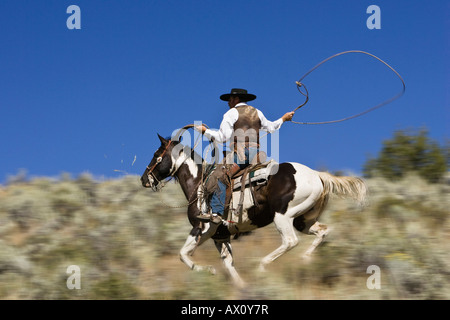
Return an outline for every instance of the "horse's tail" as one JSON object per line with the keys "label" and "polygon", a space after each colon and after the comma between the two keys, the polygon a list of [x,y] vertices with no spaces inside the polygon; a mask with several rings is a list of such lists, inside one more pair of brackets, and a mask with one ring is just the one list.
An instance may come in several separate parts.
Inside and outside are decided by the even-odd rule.
{"label": "horse's tail", "polygon": [[319,176],[322,181],[324,188],[324,195],[333,194],[343,197],[351,197],[358,201],[360,205],[364,205],[367,192],[367,188],[363,180],[357,177],[343,176],[335,176],[327,172],[318,172]]}

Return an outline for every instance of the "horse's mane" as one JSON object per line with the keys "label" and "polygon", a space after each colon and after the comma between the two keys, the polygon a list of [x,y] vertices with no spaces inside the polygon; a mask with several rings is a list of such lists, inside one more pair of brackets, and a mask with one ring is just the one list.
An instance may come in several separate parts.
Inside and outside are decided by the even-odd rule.
{"label": "horse's mane", "polygon": [[[176,145],[180,144],[182,146],[180,154],[183,153],[196,163],[199,168],[199,171],[204,170],[206,170],[207,173],[209,169],[210,168],[216,164],[212,164],[206,163],[200,154],[199,154],[192,148],[190,146],[184,145],[181,142],[173,141]],[[173,177],[177,183],[178,182],[178,178],[174,175]]]}

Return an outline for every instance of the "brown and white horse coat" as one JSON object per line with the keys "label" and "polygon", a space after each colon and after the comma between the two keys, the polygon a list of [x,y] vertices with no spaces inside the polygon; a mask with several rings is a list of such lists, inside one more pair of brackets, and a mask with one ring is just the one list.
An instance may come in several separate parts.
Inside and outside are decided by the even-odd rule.
{"label": "brown and white horse coat", "polygon": [[[178,143],[160,137],[161,144],[141,178],[144,187],[161,188],[161,181],[169,177],[176,177],[189,203],[188,208],[188,218],[193,228],[180,252],[180,258],[188,267],[194,270],[207,270],[214,272],[213,267],[205,267],[197,265],[192,261],[191,257],[197,247],[210,238],[214,240],[226,268],[237,286],[243,287],[244,283],[234,267],[230,239],[230,235],[239,232],[247,232],[274,223],[282,238],[281,246],[263,258],[258,269],[262,270],[270,263],[298,244],[298,238],[295,230],[308,234],[313,234],[317,237],[305,253],[308,257],[322,241],[329,230],[326,225],[318,222],[320,215],[325,208],[331,194],[353,197],[362,203],[365,197],[366,189],[364,182],[356,177],[338,177],[325,172],[318,172],[298,163],[291,162],[279,164],[277,172],[269,178],[267,184],[258,188],[255,193],[258,206],[255,206],[253,201],[244,201],[242,216],[230,215],[226,222],[218,225],[211,223],[201,224],[195,217],[199,214],[202,201],[199,190],[202,182],[202,165],[195,162],[193,157],[194,151],[183,148],[176,152],[171,152]],[[232,208],[236,209],[238,200],[234,199]],[[249,192],[245,191],[248,197]]]}

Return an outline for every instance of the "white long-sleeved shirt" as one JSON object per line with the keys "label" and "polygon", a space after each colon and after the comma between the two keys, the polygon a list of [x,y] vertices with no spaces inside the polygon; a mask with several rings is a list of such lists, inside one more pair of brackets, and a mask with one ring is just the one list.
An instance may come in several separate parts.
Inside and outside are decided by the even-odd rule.
{"label": "white long-sleeved shirt", "polygon": [[[238,120],[239,115],[238,111],[235,107],[246,105],[248,105],[242,102],[237,104],[234,108],[232,108],[224,114],[219,130],[215,130],[207,129],[203,134],[209,139],[213,138],[219,143],[223,143],[228,142],[231,138],[233,134],[234,123]],[[282,117],[275,121],[271,121],[267,120],[263,113],[257,109],[258,116],[261,122],[261,129],[270,133],[272,133],[279,129],[283,123]]]}

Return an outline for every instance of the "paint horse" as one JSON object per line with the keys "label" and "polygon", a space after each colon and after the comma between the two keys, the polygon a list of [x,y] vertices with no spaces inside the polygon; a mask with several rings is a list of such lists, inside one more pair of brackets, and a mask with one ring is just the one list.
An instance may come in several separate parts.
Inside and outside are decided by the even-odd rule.
{"label": "paint horse", "polygon": [[200,157],[191,148],[182,146],[179,142],[164,138],[158,135],[161,145],[155,153],[150,163],[145,170],[141,178],[142,185],[155,191],[163,187],[165,179],[173,177],[178,181],[188,202],[188,218],[193,228],[180,252],[180,258],[188,267],[194,270],[209,270],[212,274],[216,271],[210,266],[201,266],[194,264],[190,257],[197,247],[209,239],[213,239],[225,266],[235,284],[242,288],[245,284],[234,267],[230,236],[237,232],[247,232],[274,223],[282,238],[281,246],[263,258],[260,263],[259,268],[262,272],[267,265],[297,245],[298,239],[295,229],[305,234],[315,235],[316,238],[303,256],[307,258],[322,241],[329,231],[326,225],[317,221],[324,210],[331,194],[353,198],[362,203],[366,195],[366,186],[360,178],[344,176],[335,176],[326,172],[318,172],[298,163],[289,162],[279,164],[277,172],[269,177],[266,185],[254,190],[257,205],[246,205],[238,222],[217,224],[211,223],[202,223],[195,218],[200,212],[202,203],[201,190],[203,176],[202,169],[205,164],[200,161],[195,161],[195,156]]}

